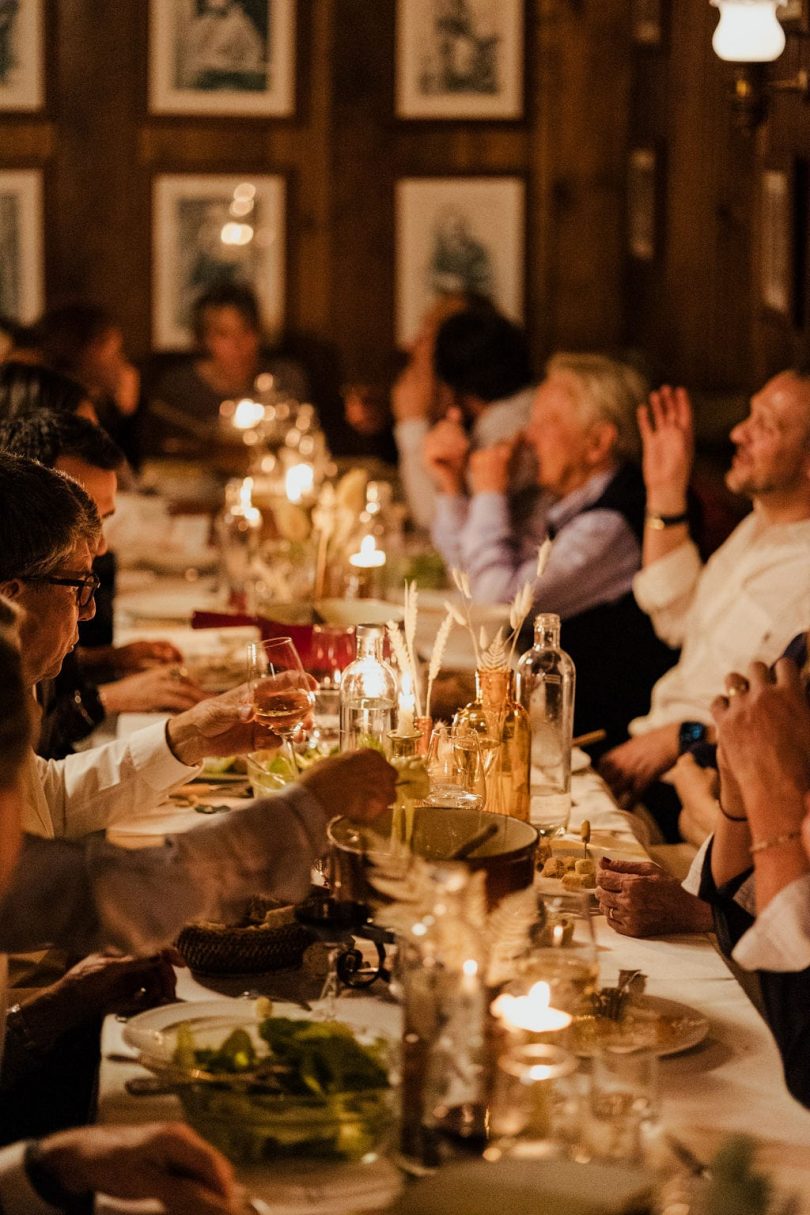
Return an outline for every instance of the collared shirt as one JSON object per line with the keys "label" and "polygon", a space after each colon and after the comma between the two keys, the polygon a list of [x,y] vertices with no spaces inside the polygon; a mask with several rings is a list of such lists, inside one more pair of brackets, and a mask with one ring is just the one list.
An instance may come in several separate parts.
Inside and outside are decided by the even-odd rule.
{"label": "collared shirt", "polygon": [[133,733],[128,739],[120,740],[58,760],[45,760],[30,753],[23,775],[25,799],[22,824],[25,831],[48,838],[58,837],[77,838],[101,829],[140,810],[159,805],[173,788],[188,781],[200,769],[182,764],[171,752],[166,741],[165,724],[161,722]]}
{"label": "collared shirt", "polygon": [[[515,517],[514,503],[501,493],[476,494],[471,500],[443,494],[438,498],[434,540],[446,562],[460,565],[469,575],[474,598],[483,603],[508,602],[525,582],[535,582],[535,601],[545,610],[569,618],[598,604],[616,601],[629,591],[641,557],[640,546],[627,521],[618,511],[585,509],[600,498],[616,473],[615,468],[592,476],[585,484],[556,502],[547,495],[536,495],[531,512],[522,524]],[[538,547],[551,530],[555,541],[542,578],[537,582],[535,576]]]}
{"label": "collared shirt", "polygon": [[[810,968],[810,872],[795,879],[774,896],[760,913],[756,912],[754,878],[753,872],[742,882],[733,899],[750,915],[755,917],[755,922],[739,939],[732,953],[733,960],[745,971],[799,972]],[[712,836],[708,838],[695,856],[683,886],[689,893],[699,897],[702,886],[709,876],[705,873]]]}
{"label": "collared shirt", "polygon": [[[436,507],[437,491],[424,463],[424,443],[432,424],[425,418],[408,418],[396,423],[394,433],[399,455],[399,472],[411,516],[418,526],[429,529],[433,521]],[[470,438],[471,449],[475,450],[509,440],[528,424],[535,388],[531,386],[505,399],[490,403],[474,422]]]}
{"label": "collared shirt", "polygon": [[695,546],[690,540],[638,572],[632,585],[638,604],[651,618],[657,634],[670,645],[683,647],[679,662],[654,686],[650,713],[631,722],[630,734],[639,734],[673,722],[693,720],[711,723],[710,703],[722,690],[724,676],[734,670],[743,670],[752,661],[774,662],[794,635],[810,627],[810,519],[792,523],[767,525],[755,508],[703,567]]}

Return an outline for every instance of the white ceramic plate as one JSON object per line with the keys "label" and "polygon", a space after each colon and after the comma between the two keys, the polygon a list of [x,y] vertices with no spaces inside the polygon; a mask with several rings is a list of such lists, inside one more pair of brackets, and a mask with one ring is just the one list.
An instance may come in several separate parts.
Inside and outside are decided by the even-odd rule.
{"label": "white ceramic plate", "polygon": [[[643,852],[616,846],[613,833],[594,831],[588,846],[588,856],[598,868],[599,857],[605,856],[611,859],[639,862],[647,859]],[[584,859],[585,855],[582,843],[577,836],[555,838],[551,843],[553,857],[573,856],[577,859]],[[538,872],[534,884],[541,893],[551,895],[559,895],[578,892],[567,892],[560,879],[544,877]],[[582,893],[588,894],[594,904],[597,902],[595,888],[583,888]]]}
{"label": "white ceramic plate", "polygon": [[158,588],[126,595],[121,604],[121,611],[131,620],[147,620],[168,621],[187,624],[195,610],[210,611],[225,610],[220,595],[196,584],[189,584],[187,588],[163,591]]}
{"label": "white ceramic plate", "polygon": [[[629,1023],[627,1029],[618,1038],[610,1037],[609,1043],[624,1049],[636,1046],[649,1048],[659,1057],[666,1057],[692,1048],[705,1039],[709,1030],[709,1022],[701,1013],[685,1004],[661,997],[643,995],[634,1002],[637,1012],[635,1025]],[[579,1057],[590,1058],[597,1054],[603,1044],[598,1038],[592,1042],[582,1041],[573,1048]]]}

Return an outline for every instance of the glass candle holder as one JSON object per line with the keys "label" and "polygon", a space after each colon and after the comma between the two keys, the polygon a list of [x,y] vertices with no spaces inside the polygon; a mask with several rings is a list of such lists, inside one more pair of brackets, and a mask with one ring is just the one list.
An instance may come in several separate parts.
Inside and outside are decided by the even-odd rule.
{"label": "glass candle holder", "polygon": [[497,1159],[503,1156],[538,1159],[562,1155],[570,1138],[572,1126],[576,1124],[580,1097],[576,1080],[577,1060],[571,1053],[557,1046],[535,1043],[512,1043],[498,1058],[490,1107],[490,1144],[486,1152],[487,1159]]}

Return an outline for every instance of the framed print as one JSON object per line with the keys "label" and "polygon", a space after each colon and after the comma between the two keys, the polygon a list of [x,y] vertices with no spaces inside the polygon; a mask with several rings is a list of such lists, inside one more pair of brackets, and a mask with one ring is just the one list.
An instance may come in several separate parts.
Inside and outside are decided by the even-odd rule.
{"label": "framed print", "polygon": [[635,44],[642,46],[657,47],[661,45],[663,40],[662,23],[662,6],[663,0],[632,0],[631,16],[632,26],[632,37]]}
{"label": "framed print", "polygon": [[470,290],[491,298],[504,313],[517,321],[523,319],[524,287],[525,184],[520,177],[406,178],[397,183],[396,212],[396,334],[399,343],[413,339],[425,310],[438,294]]}
{"label": "framed print", "polygon": [[635,148],[629,152],[627,190],[627,251],[631,257],[644,261],[652,261],[656,254],[657,200],[657,189],[656,152],[651,148]]}
{"label": "framed print", "polygon": [[810,0],[786,0],[785,4],[777,7],[777,15],[782,22],[790,28],[794,28],[805,33],[810,32]]}
{"label": "framed print", "polygon": [[397,0],[396,109],[398,117],[410,119],[517,119],[523,114],[524,0]]}
{"label": "framed print", "polygon": [[761,193],[760,284],[761,303],[764,308],[787,319],[791,319],[793,303],[792,280],[792,198],[791,177],[788,171],[781,169],[767,169],[762,172]]}
{"label": "framed print", "polygon": [[285,180],[282,176],[176,175],[159,175],[154,181],[153,204],[153,336],[156,346],[163,348],[185,347],[192,343],[191,314],[194,300],[206,290],[220,283],[240,282],[251,286],[257,295],[265,322],[271,331],[281,327],[284,319],[285,241]]}
{"label": "framed print", "polygon": [[295,0],[151,0],[149,47],[149,105],[153,113],[248,116],[283,116],[293,114],[295,103]]}
{"label": "framed print", "polygon": [[24,324],[31,324],[42,313],[44,297],[43,277],[42,175],[38,170],[0,171],[0,314]]}
{"label": "framed print", "polygon": [[0,111],[34,111],[43,106],[43,23],[42,0],[6,0],[0,6]]}

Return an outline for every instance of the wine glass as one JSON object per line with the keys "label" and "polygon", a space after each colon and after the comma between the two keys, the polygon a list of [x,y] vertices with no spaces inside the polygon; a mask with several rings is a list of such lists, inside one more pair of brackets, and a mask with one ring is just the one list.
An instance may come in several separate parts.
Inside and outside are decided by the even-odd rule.
{"label": "wine glass", "polygon": [[426,800],[427,805],[482,810],[485,799],[485,780],[483,760],[478,738],[473,734],[460,735],[441,723],[432,731],[429,743],[426,764],[430,785],[430,792]]}
{"label": "wine glass", "polygon": [[297,775],[297,764],[291,739],[310,712],[314,701],[313,680],[304,671],[299,654],[291,638],[282,637],[260,642],[251,642],[248,647],[248,681],[254,720],[259,724],[271,730],[282,739],[282,749],[293,776]]}

